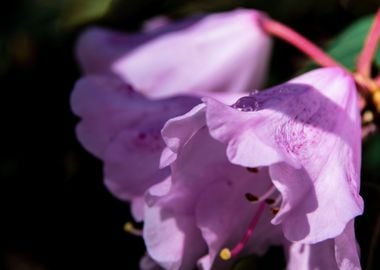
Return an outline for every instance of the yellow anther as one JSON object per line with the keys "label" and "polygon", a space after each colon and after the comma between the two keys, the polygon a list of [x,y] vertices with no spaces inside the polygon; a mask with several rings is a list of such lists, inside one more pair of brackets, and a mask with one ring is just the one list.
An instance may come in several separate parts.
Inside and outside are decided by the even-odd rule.
{"label": "yellow anther", "polygon": [[219,254],[220,258],[223,260],[227,261],[227,260],[231,259],[231,251],[227,248],[225,248],[221,250]]}
{"label": "yellow anther", "polygon": [[255,167],[247,167],[246,169],[250,172],[254,173],[258,173],[259,171],[259,169]]}
{"label": "yellow anther", "polygon": [[142,236],[142,231],[139,229],[135,228],[132,222],[126,222],[123,227],[126,232],[137,236]]}
{"label": "yellow anther", "polygon": [[363,114],[362,119],[363,123],[368,124],[366,123],[371,123],[374,119],[374,114],[370,111],[365,111]]}
{"label": "yellow anther", "polygon": [[135,229],[132,223],[131,222],[127,222],[126,224],[125,222],[124,229],[126,232],[130,232],[134,230]]}
{"label": "yellow anther", "polygon": [[275,215],[279,212],[280,208],[276,207],[273,207],[272,209],[271,207],[271,211],[273,215]]}

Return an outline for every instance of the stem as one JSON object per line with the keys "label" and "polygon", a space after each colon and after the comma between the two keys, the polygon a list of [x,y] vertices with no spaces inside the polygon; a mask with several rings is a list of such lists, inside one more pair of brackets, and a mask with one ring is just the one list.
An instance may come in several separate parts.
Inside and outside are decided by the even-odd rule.
{"label": "stem", "polygon": [[374,80],[376,84],[380,85],[380,75],[376,76],[378,77],[374,77],[376,78]]}
{"label": "stem", "polygon": [[368,34],[363,48],[358,58],[357,65],[357,71],[358,73],[364,75],[362,76],[370,77],[371,66],[376,50],[378,41],[380,37],[380,9],[378,9],[374,21]]}
{"label": "stem", "polygon": [[360,73],[357,72],[352,74],[354,78],[358,85],[360,85],[362,88],[363,94],[365,95],[377,92],[379,88],[379,87],[378,83],[374,80],[368,77],[364,76]]}
{"label": "stem", "polygon": [[290,28],[276,21],[269,18],[264,18],[262,21],[262,26],[265,31],[291,44],[307,55],[312,59],[318,64],[324,67],[335,67],[337,66],[345,68],[341,64],[337,62],[329,56],[322,50],[310,41],[296,32]]}

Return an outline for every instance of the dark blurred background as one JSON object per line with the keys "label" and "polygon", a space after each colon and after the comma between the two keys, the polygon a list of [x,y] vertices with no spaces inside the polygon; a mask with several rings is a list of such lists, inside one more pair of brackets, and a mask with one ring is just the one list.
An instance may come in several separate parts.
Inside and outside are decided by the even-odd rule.
{"label": "dark blurred background", "polygon": [[[379,0],[249,0],[198,0],[194,1],[178,0],[20,0],[2,2],[0,9],[0,81],[1,101],[0,196],[0,268],[10,270],[85,269],[138,269],[138,260],[144,253],[143,239],[123,232],[123,224],[131,219],[128,206],[112,197],[103,186],[101,162],[89,155],[75,139],[74,128],[78,119],[70,113],[69,98],[74,82],[81,76],[73,53],[76,39],[84,27],[95,24],[127,31],[137,31],[143,22],[153,16],[164,14],[174,18],[182,18],[198,12],[213,12],[245,7],[263,10],[272,17],[289,25],[321,46],[327,45],[334,36],[356,19],[375,12],[379,4]],[[380,156],[380,140],[378,135],[369,139],[364,148],[363,181],[362,194],[367,202],[365,215],[357,220],[357,232],[362,251],[363,266],[368,269],[380,269],[379,257],[380,217]],[[289,78],[308,63],[307,59],[295,49],[276,40],[268,84],[273,84]],[[270,256],[278,256],[275,250],[259,262],[264,265],[270,260]]]}

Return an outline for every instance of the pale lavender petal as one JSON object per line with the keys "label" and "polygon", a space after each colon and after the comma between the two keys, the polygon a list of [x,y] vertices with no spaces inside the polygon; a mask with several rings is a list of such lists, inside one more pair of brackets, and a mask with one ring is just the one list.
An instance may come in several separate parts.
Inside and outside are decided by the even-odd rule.
{"label": "pale lavender petal", "polygon": [[[360,145],[360,124],[355,85],[351,76],[339,68],[327,68],[310,72],[287,83],[241,99],[231,108],[210,99],[206,100],[207,104],[207,124],[213,137],[228,144],[227,153],[230,160],[234,163],[249,167],[255,167],[265,165],[269,165],[273,182],[282,195],[282,203],[280,211],[273,220],[274,224],[282,223],[286,237],[290,240],[312,243],[340,235],[349,221],[363,212],[363,203],[359,193]],[[327,224],[333,219],[334,223]]]}
{"label": "pale lavender petal", "polygon": [[173,32],[144,44],[127,56],[119,59],[112,67],[114,72],[120,76],[129,80],[141,91],[151,96],[158,97],[164,95],[175,94],[179,91],[188,92],[202,92],[219,91],[237,92],[246,91],[261,84],[266,68],[270,47],[270,41],[266,34],[259,27],[260,14],[254,11],[246,10],[238,10],[238,11],[207,16],[195,24],[180,32]]}
{"label": "pale lavender petal", "polygon": [[[166,147],[162,153],[161,157],[160,166],[165,167],[172,163],[176,159],[177,155],[181,150],[182,148],[198,131],[205,126],[205,104],[199,104],[185,114],[171,119],[166,122],[161,132],[166,145]],[[210,93],[207,95],[225,104],[231,104],[238,98],[242,96],[242,94],[226,93]]]}
{"label": "pale lavender petal", "polygon": [[128,53],[141,44],[149,40],[148,36],[142,35],[129,35],[119,32],[106,29],[99,27],[91,27],[82,33],[77,42],[76,52],[76,56],[83,71],[88,74],[105,73],[112,73],[112,64],[120,58]]}
{"label": "pale lavender petal", "polygon": [[143,234],[148,253],[151,258],[156,261],[159,265],[165,269],[174,270],[180,269],[187,270],[193,270],[196,262],[199,257],[206,252],[206,246],[202,238],[199,230],[195,225],[195,221],[194,216],[183,212],[181,208],[176,205],[175,200],[171,203],[161,202],[151,207],[145,207],[145,213]]}
{"label": "pale lavender petal", "polygon": [[[301,240],[311,243],[315,243],[334,236],[341,234],[348,221],[354,217],[362,213],[362,202],[357,192],[355,185],[350,183],[354,174],[353,169],[349,167],[345,167],[346,163],[345,158],[349,155],[340,144],[335,147],[341,147],[340,152],[332,147],[328,159],[322,168],[321,166],[317,177],[313,176],[304,169],[297,170],[283,163],[272,166],[270,170],[273,183],[282,194],[283,198],[281,210],[272,221],[275,224],[282,223],[285,236],[290,240],[296,241]],[[318,159],[314,160],[317,164]]]}
{"label": "pale lavender petal", "polygon": [[309,269],[322,270],[328,269],[331,270],[361,270],[358,247],[355,236],[353,221],[350,221],[347,225],[343,233],[335,238],[326,240],[318,243],[309,245],[301,243],[287,243],[288,248],[287,253],[288,261],[287,270]]}
{"label": "pale lavender petal", "polygon": [[199,104],[185,114],[171,119],[166,122],[161,132],[163,140],[165,141],[166,147],[162,153],[161,160],[161,167],[164,167],[172,163],[177,157],[177,155],[182,149],[185,145],[200,129],[205,127],[205,117],[204,104]]}
{"label": "pale lavender petal", "polygon": [[124,35],[120,33],[99,28],[93,28],[85,32],[79,39],[77,49],[77,56],[83,68],[86,73],[97,73],[112,72],[135,86],[137,90],[151,97],[159,97],[168,96],[180,93],[234,92],[248,91],[259,86],[263,82],[269,57],[271,42],[267,34],[261,29],[259,21],[264,15],[256,11],[242,9],[234,11],[194,18],[165,26],[145,33],[130,35]]}
{"label": "pale lavender petal", "polygon": [[[76,49],[76,56],[84,73],[88,74],[109,73],[114,73],[112,66],[116,62],[121,58],[133,53],[138,47],[168,33],[179,31],[185,29],[198,21],[198,17],[188,19],[174,23],[169,23],[163,16],[161,19],[155,18],[148,20],[144,26],[144,33],[125,33],[100,27],[91,27],[85,30],[78,38]],[[122,77],[123,78],[128,77],[125,73]]]}
{"label": "pale lavender petal", "polygon": [[144,196],[136,196],[138,197],[134,197],[131,201],[131,212],[134,219],[138,222],[142,222],[143,221],[144,213],[145,202],[144,201]]}
{"label": "pale lavender petal", "polygon": [[[225,143],[228,143],[227,152],[228,158],[234,163],[248,167],[257,167],[270,165],[284,160],[283,155],[275,148],[271,145],[263,141],[266,139],[266,129],[262,128],[266,125],[266,121],[261,120],[266,113],[258,111],[255,115],[240,112],[233,108],[210,98],[211,99],[203,99],[207,105],[207,124],[213,137]],[[256,153],[259,158],[252,158],[252,153]]]}
{"label": "pale lavender petal", "polygon": [[161,137],[160,131],[166,121],[171,118],[184,113],[199,102],[199,98],[187,97],[179,97],[161,100],[149,100],[118,79],[105,76],[91,76],[81,79],[76,85],[72,97],[72,109],[82,119],[77,128],[77,134],[80,141],[87,150],[104,161],[105,183],[114,195],[123,200],[127,200],[144,195],[145,191],[152,185],[165,179],[169,174],[168,168],[159,170],[159,162],[161,153],[164,148],[164,143]]}
{"label": "pale lavender petal", "polygon": [[145,204],[150,207],[156,204],[157,202],[163,199],[161,198],[167,195],[170,197],[169,191],[170,193],[173,183],[171,175],[164,180],[159,182],[159,183],[152,185],[149,189],[145,194],[144,199]]}
{"label": "pale lavender petal", "polygon": [[114,194],[118,197],[125,200],[135,196],[143,195],[150,186],[161,181],[167,177],[169,173],[169,168],[160,169],[159,166],[160,155],[165,145],[160,136],[160,130],[163,124],[166,119],[154,119],[151,121],[147,120],[135,126],[127,127],[123,130],[119,132],[109,144],[103,156],[105,180],[105,184],[110,190]]}
{"label": "pale lavender petal", "polygon": [[311,245],[300,243],[295,243],[289,244],[289,252],[287,264],[287,269],[290,270],[308,269],[313,270],[339,270],[334,254],[334,239],[329,239],[316,244]]}
{"label": "pale lavender petal", "polygon": [[132,109],[125,105],[125,100],[143,101],[139,94],[135,93],[131,86],[110,77],[90,76],[83,78],[77,82],[72,93],[71,100],[71,107],[74,113],[86,121],[77,126],[77,132],[78,138],[86,149],[99,158],[103,156],[106,148],[116,134],[121,130],[126,119],[133,116],[138,117],[137,122],[142,119]]}
{"label": "pale lavender petal", "polygon": [[361,270],[359,255],[360,253],[358,244],[355,238],[354,221],[350,221],[347,225],[343,233],[335,238],[335,255],[338,266],[340,270]]}

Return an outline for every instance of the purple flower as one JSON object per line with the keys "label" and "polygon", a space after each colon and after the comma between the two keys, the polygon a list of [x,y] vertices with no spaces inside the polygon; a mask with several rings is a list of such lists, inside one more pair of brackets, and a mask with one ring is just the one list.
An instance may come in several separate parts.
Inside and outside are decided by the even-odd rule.
{"label": "purple flower", "polygon": [[218,140],[227,144],[227,156],[232,163],[248,167],[269,166],[271,177],[274,185],[280,192],[282,196],[281,210],[273,220],[274,224],[282,224],[285,236],[292,241],[302,240],[311,243],[334,237],[343,231],[347,223],[363,211],[363,202],[359,195],[361,150],[360,127],[360,117],[357,105],[356,88],[351,76],[339,68],[326,68],[311,72],[292,80],[287,83],[241,99],[231,107],[226,106],[211,99],[207,99],[207,124],[213,137]]}
{"label": "purple flower", "polygon": [[256,173],[229,162],[225,154],[226,146],[212,138],[205,126],[204,105],[199,105],[185,115],[169,120],[163,130],[163,136],[168,146],[163,155],[161,166],[171,163],[171,177],[165,181],[152,187],[148,193],[144,219],[144,238],[149,255],[165,269],[194,269],[196,264],[203,269],[229,269],[231,262],[222,261],[219,257],[219,252],[224,247],[234,245],[241,240],[250,223],[254,223],[256,233],[250,238],[242,255],[252,252],[259,254],[264,253],[268,246],[281,243],[283,239],[280,229],[270,224],[272,214],[268,211],[263,212],[262,204],[251,205],[244,196],[248,192],[265,192],[271,185],[268,170],[264,168]]}
{"label": "purple flower", "polygon": [[[165,145],[160,134],[160,130],[168,119],[184,113],[201,101],[197,96],[211,96],[221,101],[227,102],[241,96],[241,94],[225,94],[234,91],[246,91],[263,79],[270,49],[270,40],[258,26],[262,14],[251,10],[237,10],[237,11],[195,18],[164,26],[159,26],[167,23],[161,19],[148,25],[149,31],[139,34],[127,35],[96,28],[89,30],[82,35],[78,43],[77,54],[82,67],[87,75],[76,84],[72,97],[72,110],[82,119],[77,129],[78,138],[86,149],[104,162],[105,185],[117,197],[126,201],[132,201],[132,211],[136,220],[143,220],[144,195],[146,190],[155,184],[165,180],[170,174],[169,168],[159,169],[160,155]],[[150,101],[150,97],[173,96],[170,98]],[[183,93],[193,96],[174,96]]]}
{"label": "purple flower", "polygon": [[[169,119],[187,112],[195,105],[201,102],[201,98],[190,96],[179,96],[157,100],[152,100],[135,91],[132,86],[115,77],[107,75],[90,75],[83,78],[76,83],[71,98],[72,111],[82,119],[77,127],[77,137],[84,147],[95,156],[103,161],[105,184],[110,191],[118,198],[125,201],[131,201],[132,212],[136,220],[141,221],[143,217],[144,197],[145,192],[153,185],[165,180],[170,174],[170,168],[160,168],[160,157],[165,145],[161,135],[161,130],[165,122]],[[232,101],[241,96],[237,94],[226,94],[220,93],[212,95],[219,100],[232,103]]]}
{"label": "purple flower", "polygon": [[77,48],[77,57],[85,73],[113,73],[134,86],[136,90],[150,97],[165,97],[183,93],[234,92],[242,92],[259,86],[262,82],[266,73],[271,44],[269,37],[259,26],[259,20],[265,15],[253,10],[240,9],[235,11],[194,18],[160,27],[155,27],[151,30],[137,34],[124,34],[99,28],[92,28],[88,30],[80,37]]}
{"label": "purple flower", "polygon": [[134,91],[131,86],[116,78],[108,76],[92,75],[80,79],[75,86],[71,99],[72,111],[82,119],[77,128],[77,136],[79,140],[86,149],[104,162],[105,185],[117,197],[126,201],[132,201],[132,212],[137,220],[142,220],[143,197],[146,190],[154,184],[164,180],[169,174],[169,168],[159,169],[159,161],[161,152],[165,146],[160,134],[162,127],[167,120],[173,117],[184,113],[201,101],[198,97],[182,96],[153,101]]}
{"label": "purple flower", "polygon": [[[355,240],[353,219],[363,211],[363,202],[359,195],[360,149],[360,122],[355,85],[350,75],[338,68],[326,68],[307,73],[284,84],[241,98],[231,107],[210,98],[205,98],[204,102],[185,115],[171,120],[163,128],[163,136],[168,147],[162,154],[161,166],[171,164],[171,177],[150,189],[145,215],[144,236],[150,256],[166,269],[191,269],[196,260],[204,269],[219,268],[224,266],[216,256],[220,251],[223,258],[235,257],[243,252],[262,252],[269,244],[282,243],[288,247],[288,269],[360,269],[357,246]],[[276,214],[270,222],[269,212],[265,208],[267,203]],[[247,199],[255,203],[249,205]]]}

